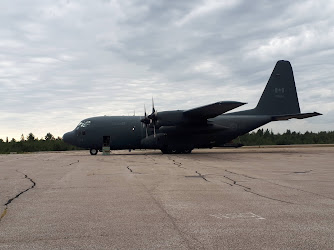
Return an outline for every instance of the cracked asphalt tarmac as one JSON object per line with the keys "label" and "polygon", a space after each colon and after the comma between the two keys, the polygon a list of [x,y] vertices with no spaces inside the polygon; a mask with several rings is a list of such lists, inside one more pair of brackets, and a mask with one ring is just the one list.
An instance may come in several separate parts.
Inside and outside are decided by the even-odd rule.
{"label": "cracked asphalt tarmac", "polygon": [[99,155],[91,156],[88,151],[60,152],[8,155],[0,155],[0,249],[334,249],[334,147],[280,147],[198,150],[188,155],[163,155],[158,151],[114,151],[108,156]]}

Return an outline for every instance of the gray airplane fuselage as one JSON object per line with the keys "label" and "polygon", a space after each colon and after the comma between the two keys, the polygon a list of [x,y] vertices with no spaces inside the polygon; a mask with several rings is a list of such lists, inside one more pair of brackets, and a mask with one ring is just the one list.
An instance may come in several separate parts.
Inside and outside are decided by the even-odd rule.
{"label": "gray airplane fuselage", "polygon": [[[148,137],[155,141],[151,144],[143,144],[142,142],[146,137],[146,130],[141,121],[141,117],[137,116],[106,116],[94,117],[83,120],[73,131],[69,132],[64,135],[64,140],[69,143],[76,146],[89,149],[94,148],[101,150],[103,143],[103,137],[110,136],[110,149],[134,149],[155,148],[160,149],[167,146],[171,148],[184,148],[188,149],[199,148],[206,148],[222,146],[238,136],[246,133],[271,121],[271,116],[255,116],[226,114],[208,120],[208,125],[203,125],[199,124],[195,126],[163,126],[156,130],[157,135],[154,137],[153,132],[153,128],[148,128]],[[162,143],[160,144],[155,142],[160,135]],[[83,126],[79,125],[89,121],[89,125]]]}
{"label": "gray airplane fuselage", "polygon": [[238,112],[226,113],[245,104],[244,102],[223,101],[187,110],[181,110],[157,112],[152,104],[152,114],[147,116],[145,111],[144,117],[134,116],[108,116],[94,117],[83,120],[73,131],[64,134],[63,140],[68,143],[80,147],[90,149],[91,154],[95,154],[105,146],[110,147],[111,150],[124,149],[159,149],[164,153],[188,153],[195,148],[203,148],[220,147],[240,136],[272,121],[309,118],[320,114],[316,112],[310,113],[301,113],[291,64],[287,61],[278,61],[271,75],[259,101],[255,108]]}

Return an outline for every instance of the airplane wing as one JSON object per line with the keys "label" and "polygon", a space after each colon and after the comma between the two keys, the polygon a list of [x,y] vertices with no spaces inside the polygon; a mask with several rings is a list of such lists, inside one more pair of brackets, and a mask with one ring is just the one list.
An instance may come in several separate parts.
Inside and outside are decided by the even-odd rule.
{"label": "airplane wing", "polygon": [[191,118],[204,119],[206,119],[213,118],[226,112],[246,104],[246,103],[239,102],[233,101],[220,101],[222,102],[218,102],[211,104],[184,111],[183,112],[184,116]]}
{"label": "airplane wing", "polygon": [[298,114],[284,115],[280,115],[274,116],[272,117],[273,121],[275,121],[288,120],[293,118],[298,119],[302,119],[311,117],[321,115],[323,115],[317,112],[312,112],[314,113],[302,113]]}

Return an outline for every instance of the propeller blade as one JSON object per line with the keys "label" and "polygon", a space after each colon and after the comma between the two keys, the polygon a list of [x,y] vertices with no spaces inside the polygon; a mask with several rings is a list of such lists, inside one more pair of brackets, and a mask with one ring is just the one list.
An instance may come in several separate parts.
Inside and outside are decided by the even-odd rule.
{"label": "propeller blade", "polygon": [[143,117],[140,121],[145,124],[148,125],[146,124],[150,124],[150,118],[151,117],[147,116],[146,110],[146,106],[144,104],[144,119]]}
{"label": "propeller blade", "polygon": [[152,123],[151,122],[151,119],[148,118],[146,110],[146,106],[144,103],[144,119],[143,117],[140,121],[142,122],[143,129],[145,126],[146,139],[148,136],[148,124]]}
{"label": "propeller blade", "polygon": [[150,128],[153,126],[154,137],[156,137],[156,131],[157,115],[157,111],[155,109],[154,104],[154,100],[152,96],[152,113],[149,115],[148,116],[146,110],[146,106],[144,103],[144,118],[143,118],[140,120],[143,124],[143,128],[145,123],[146,131],[146,137],[148,137],[148,126],[150,126]]}
{"label": "propeller blade", "polygon": [[155,124],[153,125],[154,131],[154,137],[156,137],[156,131]]}
{"label": "propeller blade", "polygon": [[152,114],[156,113],[155,112],[154,104],[154,100],[152,96]]}
{"label": "propeller blade", "polygon": [[155,122],[157,119],[157,111],[155,109],[154,104],[154,100],[152,96],[152,112],[149,116],[148,114],[148,117],[151,121],[152,119],[151,123],[155,123]]}

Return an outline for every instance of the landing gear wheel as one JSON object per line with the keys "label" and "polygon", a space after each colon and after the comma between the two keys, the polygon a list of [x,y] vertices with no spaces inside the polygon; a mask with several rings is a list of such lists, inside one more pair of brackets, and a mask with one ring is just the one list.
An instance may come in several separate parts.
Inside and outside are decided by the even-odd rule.
{"label": "landing gear wheel", "polygon": [[90,149],[90,154],[93,155],[97,155],[98,151],[97,149],[93,148]]}
{"label": "landing gear wheel", "polygon": [[192,150],[193,149],[182,149],[184,150],[172,149],[165,148],[161,149],[162,153],[165,154],[190,154]]}

